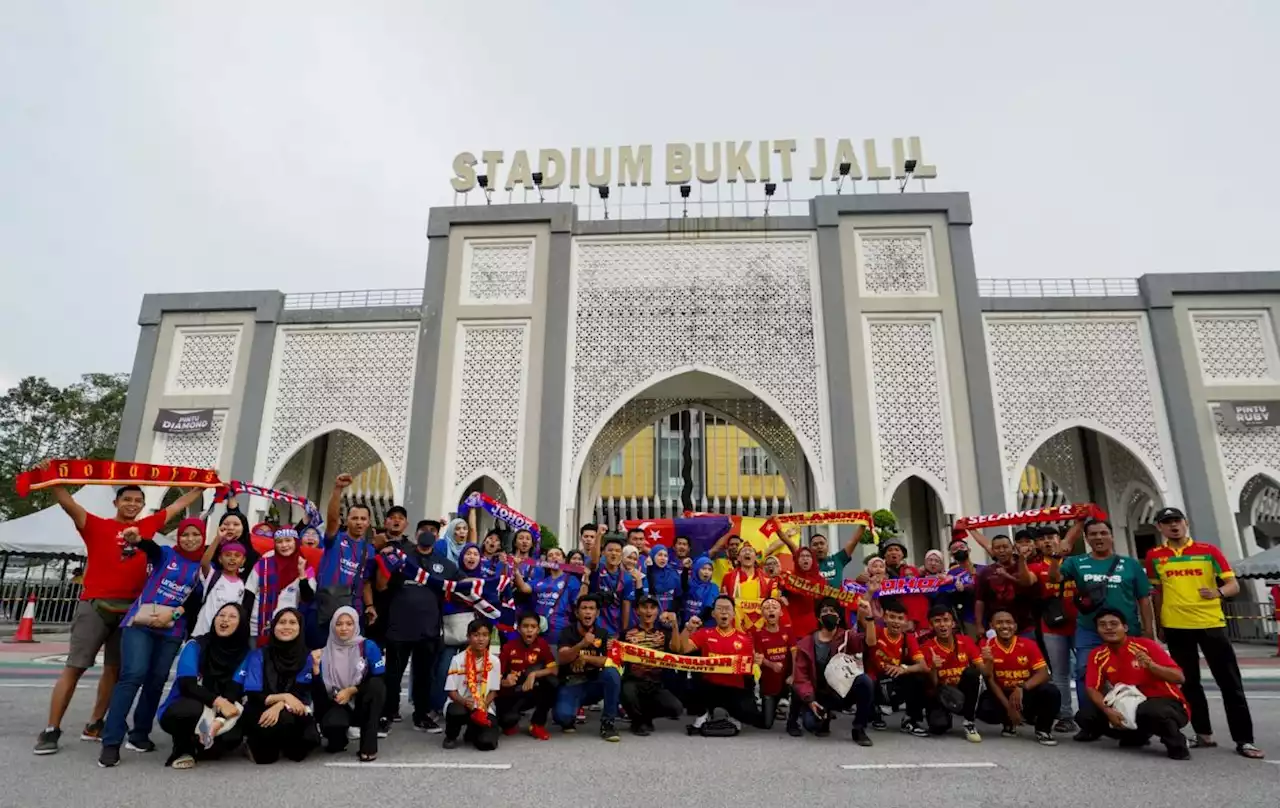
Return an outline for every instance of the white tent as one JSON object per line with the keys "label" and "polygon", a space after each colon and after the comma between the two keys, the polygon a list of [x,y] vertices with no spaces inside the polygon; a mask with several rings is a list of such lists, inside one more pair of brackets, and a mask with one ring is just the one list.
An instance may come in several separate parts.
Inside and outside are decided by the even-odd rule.
{"label": "white tent", "polygon": [[[35,554],[85,555],[85,547],[71,520],[61,508],[55,505],[33,514],[0,523],[0,552]],[[106,517],[114,515],[113,490],[110,486],[83,486],[73,497],[89,512]]]}

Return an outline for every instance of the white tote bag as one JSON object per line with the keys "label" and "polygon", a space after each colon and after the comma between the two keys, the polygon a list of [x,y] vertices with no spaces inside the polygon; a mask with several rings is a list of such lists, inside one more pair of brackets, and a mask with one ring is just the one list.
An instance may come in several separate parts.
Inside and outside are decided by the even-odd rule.
{"label": "white tote bag", "polygon": [[839,653],[832,654],[824,673],[825,681],[842,699],[847,696],[857,676],[863,674],[863,667],[861,662],[857,657],[846,652],[849,636],[852,632],[847,631]]}
{"label": "white tote bag", "polygon": [[1111,689],[1104,698],[1104,702],[1107,706],[1120,712],[1123,717],[1123,725],[1126,730],[1137,730],[1136,715],[1136,710],[1147,699],[1136,686],[1121,684]]}

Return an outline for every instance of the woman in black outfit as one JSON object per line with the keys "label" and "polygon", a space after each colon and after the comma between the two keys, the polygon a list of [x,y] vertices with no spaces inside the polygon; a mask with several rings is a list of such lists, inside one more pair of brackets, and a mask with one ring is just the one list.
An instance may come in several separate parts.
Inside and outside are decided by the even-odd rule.
{"label": "woman in black outfit", "polygon": [[302,619],[297,609],[284,608],[272,620],[270,638],[265,647],[251,651],[242,665],[246,703],[243,717],[245,736],[251,759],[258,764],[274,763],[281,755],[293,761],[302,761],[320,742],[310,704],[312,673],[311,660],[302,636]]}

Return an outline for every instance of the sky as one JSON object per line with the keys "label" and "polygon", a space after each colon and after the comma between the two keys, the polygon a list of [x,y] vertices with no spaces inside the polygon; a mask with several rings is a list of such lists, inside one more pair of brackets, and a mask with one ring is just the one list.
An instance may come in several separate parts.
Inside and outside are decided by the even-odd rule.
{"label": "sky", "polygon": [[220,2],[9,0],[0,4],[0,258],[0,390],[33,373],[67,384],[83,373],[129,371],[137,338],[137,314],[144,293],[266,288],[293,292],[422,286],[426,254],[425,222],[431,206],[452,204],[451,161],[461,151],[753,139],[920,136],[940,175],[928,188],[971,193],[975,255],[979,277],[1131,277],[1154,272],[1280,270],[1271,238],[1280,216],[1280,160],[1277,156],[1280,3],[1259,2],[795,2],[654,0],[641,4],[585,2],[361,2],[224,0]]}

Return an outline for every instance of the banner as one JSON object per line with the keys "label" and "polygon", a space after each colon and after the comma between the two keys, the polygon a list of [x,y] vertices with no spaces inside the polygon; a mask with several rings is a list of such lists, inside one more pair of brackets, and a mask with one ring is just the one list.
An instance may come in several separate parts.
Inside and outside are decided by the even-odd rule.
{"label": "banner", "polygon": [[15,488],[20,497],[26,497],[29,492],[56,485],[173,486],[191,488],[215,488],[222,485],[215,470],[173,466],[121,462],[109,460],[59,459],[50,461],[46,466],[23,472],[15,479]]}
{"label": "banner", "polygon": [[724,674],[749,675],[753,673],[754,661],[751,656],[733,655],[690,656],[661,651],[614,640],[609,643],[608,655],[615,665],[620,665],[625,663],[640,664],[662,669],[705,674]]}
{"label": "banner", "polygon": [[872,529],[873,525],[872,513],[865,510],[833,510],[812,512],[779,514],[771,517],[760,530],[766,538],[773,538],[780,528],[800,529],[807,526],[822,525],[862,525]]}
{"label": "banner", "polygon": [[960,517],[952,527],[956,530],[979,530],[984,528],[1076,520],[1088,518],[1107,519],[1106,513],[1093,503],[1081,503],[1019,511],[969,517]]}
{"label": "banner", "polygon": [[287,492],[271,489],[240,481],[233,480],[229,482],[215,493],[215,502],[222,502],[230,496],[239,496],[243,494],[262,497],[300,507],[306,512],[311,527],[318,527],[322,524],[323,520],[317,506],[306,499]]}
{"label": "banner", "polygon": [[[879,598],[953,591],[957,582],[967,586],[973,586],[973,576],[966,573],[959,576],[927,576],[921,577],[887,578],[882,581],[880,588],[874,596]],[[867,592],[867,586],[851,581],[845,581],[843,585],[851,592],[862,594]]]}
{"label": "banner", "polygon": [[505,504],[499,502],[480,492],[473,492],[462,505],[457,514],[459,518],[465,519],[471,508],[478,507],[484,510],[496,519],[506,523],[512,531],[524,529],[529,531],[533,535],[535,552],[540,552],[541,544],[541,538],[539,526],[535,521]]}
{"label": "banner", "polygon": [[835,588],[823,583],[811,581],[789,572],[783,572],[777,579],[780,585],[785,589],[810,596],[816,600],[829,597],[839,601],[845,609],[852,609],[857,607],[860,597],[858,593]]}
{"label": "banner", "polygon": [[169,434],[194,434],[210,432],[212,428],[213,409],[204,409],[195,411],[183,412],[167,409],[160,409],[153,426],[153,432]]}
{"label": "banner", "polygon": [[580,576],[586,574],[588,570],[584,565],[578,564],[554,562],[544,560],[535,562],[534,566],[544,569],[554,570],[558,570],[570,575]]}

